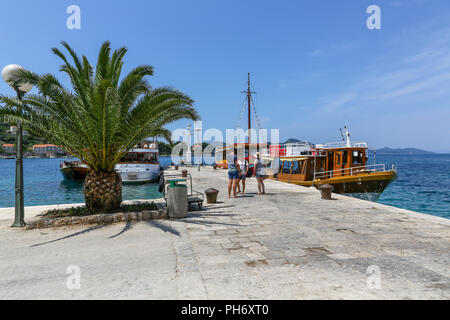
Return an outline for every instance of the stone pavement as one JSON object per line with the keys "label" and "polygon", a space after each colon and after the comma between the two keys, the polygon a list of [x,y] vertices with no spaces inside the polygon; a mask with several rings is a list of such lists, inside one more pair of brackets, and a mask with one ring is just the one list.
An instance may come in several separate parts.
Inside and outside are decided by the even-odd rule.
{"label": "stone pavement", "polygon": [[[219,190],[219,203],[205,206],[203,211],[191,211],[189,218],[180,220],[152,220],[143,222],[92,227],[76,227],[26,231],[9,229],[13,214],[13,209],[0,209],[0,298],[45,298],[182,299],[450,299],[450,220],[417,213],[338,195],[333,195],[334,201],[321,200],[319,192],[314,189],[295,186],[266,180],[267,195],[257,196],[255,179],[248,180],[248,195],[229,200],[226,194],[226,171],[203,167],[199,173],[196,168],[189,168],[194,178],[194,189],[201,191],[213,187]],[[72,265],[80,267],[81,289],[69,289],[66,282],[72,278],[66,269]],[[27,209],[27,216],[38,213],[41,209]]]}

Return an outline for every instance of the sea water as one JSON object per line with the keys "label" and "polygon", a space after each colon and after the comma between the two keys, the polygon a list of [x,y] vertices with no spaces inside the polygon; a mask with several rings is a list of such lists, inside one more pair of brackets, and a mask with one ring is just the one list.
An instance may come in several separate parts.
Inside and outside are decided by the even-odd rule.
{"label": "sea water", "polygon": [[[433,154],[429,155],[377,155],[375,163],[385,163],[389,169],[393,163],[397,166],[398,178],[390,184],[376,201],[380,203],[443,217],[450,218],[450,154]],[[24,184],[25,206],[70,203],[83,203],[84,199],[82,191],[82,183],[64,180],[58,166],[64,159],[24,159]],[[0,207],[14,207],[14,188],[15,160],[0,159]],[[158,191],[158,183],[149,183],[151,184],[123,185],[123,200],[138,199],[153,199],[163,197]],[[160,163],[164,167],[170,165],[172,161],[170,157],[161,157]],[[367,164],[373,164],[372,156]]]}

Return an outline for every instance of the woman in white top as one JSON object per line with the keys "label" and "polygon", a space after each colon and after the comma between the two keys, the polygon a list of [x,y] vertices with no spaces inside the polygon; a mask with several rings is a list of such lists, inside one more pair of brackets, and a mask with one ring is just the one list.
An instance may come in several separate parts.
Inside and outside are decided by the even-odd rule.
{"label": "woman in white top", "polygon": [[237,193],[241,193],[240,182],[242,182],[242,194],[245,194],[246,178],[248,174],[248,168],[249,170],[248,161],[244,158],[246,157],[241,157],[238,162],[239,168],[240,168],[240,172],[239,179],[237,183],[237,189],[238,189]]}
{"label": "woman in white top", "polygon": [[264,173],[264,169],[263,169],[265,166],[262,160],[259,152],[258,151],[255,155],[254,170],[257,181],[258,187],[258,195],[265,194],[265,189],[264,180],[265,176]]}

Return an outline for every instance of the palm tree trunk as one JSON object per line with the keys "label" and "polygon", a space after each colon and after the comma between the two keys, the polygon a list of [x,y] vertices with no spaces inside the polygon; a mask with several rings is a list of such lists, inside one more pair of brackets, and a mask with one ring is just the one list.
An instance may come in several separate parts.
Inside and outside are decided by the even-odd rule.
{"label": "palm tree trunk", "polygon": [[120,207],[122,200],[122,181],[120,175],[116,172],[97,172],[92,170],[86,177],[84,183],[83,190],[85,198],[85,204],[89,211],[95,213],[101,212],[106,213],[112,212]]}

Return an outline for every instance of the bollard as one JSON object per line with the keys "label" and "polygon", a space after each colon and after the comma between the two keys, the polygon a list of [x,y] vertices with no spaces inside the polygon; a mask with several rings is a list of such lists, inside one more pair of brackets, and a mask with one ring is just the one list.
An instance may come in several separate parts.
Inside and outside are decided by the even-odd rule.
{"label": "bollard", "polygon": [[334,187],[328,184],[325,184],[321,185],[317,188],[321,191],[322,199],[328,200],[331,200],[332,190],[333,192]]}
{"label": "bollard", "polygon": [[217,202],[217,198],[219,191],[213,188],[209,188],[211,189],[207,189],[205,192],[207,199],[207,203],[209,204],[213,204]]}

